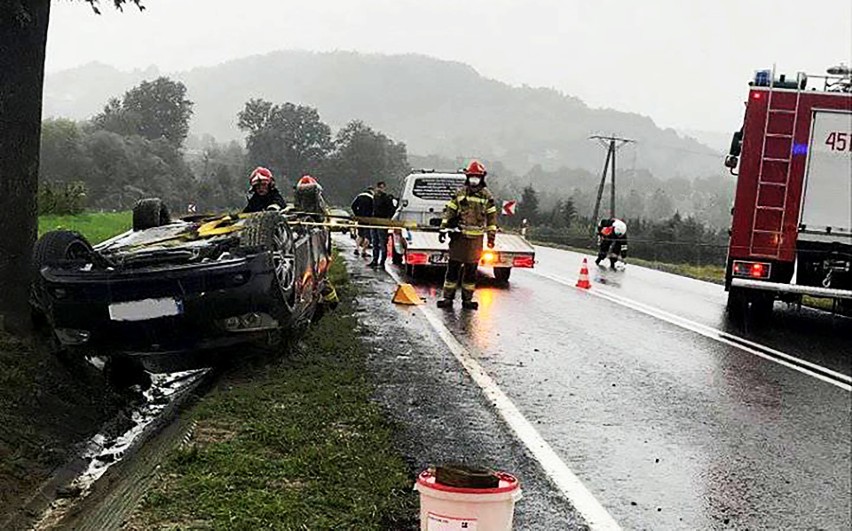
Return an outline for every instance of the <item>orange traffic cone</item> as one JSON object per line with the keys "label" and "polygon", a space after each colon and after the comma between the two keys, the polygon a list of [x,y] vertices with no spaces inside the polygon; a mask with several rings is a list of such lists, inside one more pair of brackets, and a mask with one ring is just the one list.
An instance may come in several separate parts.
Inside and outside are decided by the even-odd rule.
{"label": "orange traffic cone", "polygon": [[582,264],[579,277],[575,287],[582,289],[591,289],[591,284],[589,278],[589,274],[587,262],[587,258],[584,258]]}

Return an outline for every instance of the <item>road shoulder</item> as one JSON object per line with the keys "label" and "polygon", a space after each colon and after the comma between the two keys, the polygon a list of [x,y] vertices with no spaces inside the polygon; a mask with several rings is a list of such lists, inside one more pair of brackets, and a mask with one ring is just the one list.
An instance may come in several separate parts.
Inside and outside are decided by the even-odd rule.
{"label": "road shoulder", "polygon": [[560,494],[525,448],[512,434],[477,386],[420,313],[411,307],[395,306],[390,302],[397,284],[384,272],[370,270],[353,259],[350,266],[352,280],[359,288],[358,309],[361,326],[360,334],[371,345],[368,365],[377,383],[376,397],[399,430],[395,435],[397,445],[405,456],[412,474],[436,463],[462,461],[484,465],[516,474],[521,480],[524,497],[516,507],[515,526],[519,529],[584,529],[584,525],[567,500]]}

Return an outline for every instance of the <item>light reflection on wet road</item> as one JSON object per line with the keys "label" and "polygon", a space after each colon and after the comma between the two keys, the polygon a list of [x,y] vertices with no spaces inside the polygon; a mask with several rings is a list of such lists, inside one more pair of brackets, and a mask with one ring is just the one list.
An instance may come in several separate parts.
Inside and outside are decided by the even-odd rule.
{"label": "light reflection on wet road", "polygon": [[[852,487],[850,464],[850,392],[648,315],[518,269],[507,288],[485,279],[477,292],[480,310],[472,313],[458,309],[440,314],[448,328],[472,350],[512,400],[624,528],[670,529],[727,528],[804,528],[849,529]],[[601,272],[592,266],[592,278],[597,287],[703,324],[743,335],[724,320],[724,291],[718,286],[632,266],[624,273]],[[766,328],[749,330],[748,338],[848,375],[852,358],[852,321],[805,310],[801,315],[777,305],[779,316]],[[539,247],[537,272],[575,279],[582,255]],[[434,305],[439,277],[415,281],[418,290]]]}

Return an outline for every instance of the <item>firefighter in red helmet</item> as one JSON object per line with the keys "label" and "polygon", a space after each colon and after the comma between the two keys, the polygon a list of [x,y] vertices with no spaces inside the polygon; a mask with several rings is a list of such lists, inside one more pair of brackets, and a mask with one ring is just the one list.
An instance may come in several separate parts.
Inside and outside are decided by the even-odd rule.
{"label": "firefighter in red helmet", "polygon": [[286,206],[286,201],[277,189],[275,185],[275,180],[272,173],[269,169],[262,167],[256,167],[249,176],[250,194],[247,205],[242,212],[249,213],[263,211],[273,205],[276,205],[283,210]]}
{"label": "firefighter in red helmet", "polygon": [[485,183],[486,169],[479,161],[473,160],[464,171],[466,178],[465,185],[445,206],[439,239],[443,243],[449,235],[449,260],[443,288],[443,298],[437,302],[440,308],[451,308],[460,282],[462,293],[462,306],[466,309],[478,309],[478,303],[473,301],[476,274],[482,251],[483,237],[487,236],[487,244],[490,249],[495,246],[497,210],[496,202]]}

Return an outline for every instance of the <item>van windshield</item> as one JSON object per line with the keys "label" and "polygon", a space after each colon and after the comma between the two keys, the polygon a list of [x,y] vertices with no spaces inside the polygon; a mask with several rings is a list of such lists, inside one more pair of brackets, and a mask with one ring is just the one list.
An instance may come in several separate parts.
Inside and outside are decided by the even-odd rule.
{"label": "van windshield", "polygon": [[450,200],[454,195],[456,191],[462,187],[464,183],[464,178],[454,177],[421,177],[416,179],[413,185],[412,194],[416,197],[423,200],[432,200],[446,202]]}

